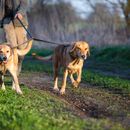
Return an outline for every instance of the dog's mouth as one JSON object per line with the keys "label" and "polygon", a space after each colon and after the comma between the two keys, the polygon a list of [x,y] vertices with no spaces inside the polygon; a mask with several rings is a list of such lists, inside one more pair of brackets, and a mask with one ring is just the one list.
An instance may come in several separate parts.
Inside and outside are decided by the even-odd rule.
{"label": "dog's mouth", "polygon": [[87,56],[83,55],[81,57],[82,60],[86,60],[87,58]]}
{"label": "dog's mouth", "polygon": [[7,61],[7,57],[2,55],[1,57],[0,55],[0,62],[6,64],[7,64],[8,60]]}
{"label": "dog's mouth", "polygon": [[7,64],[8,61],[6,60],[2,62],[5,64]]}

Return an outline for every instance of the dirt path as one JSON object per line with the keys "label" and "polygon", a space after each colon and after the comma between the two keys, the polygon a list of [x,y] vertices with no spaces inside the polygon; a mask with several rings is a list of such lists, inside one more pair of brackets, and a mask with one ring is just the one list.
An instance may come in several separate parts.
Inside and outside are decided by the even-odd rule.
{"label": "dirt path", "polygon": [[112,120],[113,121],[120,122],[128,128],[129,127],[130,127],[130,103],[130,98],[126,97],[122,97],[121,95],[115,94],[107,90],[102,89],[97,86],[91,86],[88,84],[83,84],[83,82],[80,86],[80,88],[76,89],[72,88],[71,85],[70,86],[68,82],[68,86],[66,90],[66,95],[62,96],[58,94],[53,92],[52,87],[53,89],[53,78],[50,76],[44,73],[41,74],[37,73],[29,74],[23,74],[20,79],[21,83],[25,84],[31,88],[35,88],[50,92],[50,94],[52,94],[63,100],[64,100],[77,110],[78,115],[79,115],[85,118],[85,117],[102,118],[108,118]]}

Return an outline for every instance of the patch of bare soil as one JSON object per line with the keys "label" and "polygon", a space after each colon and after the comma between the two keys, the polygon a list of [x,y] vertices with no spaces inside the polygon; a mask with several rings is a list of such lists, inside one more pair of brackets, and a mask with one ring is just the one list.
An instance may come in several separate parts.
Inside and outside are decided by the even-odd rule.
{"label": "patch of bare soil", "polygon": [[31,88],[35,88],[50,92],[50,94],[52,94],[63,100],[68,103],[73,107],[76,109],[78,115],[82,116],[83,117],[104,118],[108,118],[114,121],[120,122],[128,128],[130,128],[130,97],[126,96],[125,97],[121,95],[117,94],[114,94],[113,92],[99,88],[98,86],[92,86],[88,84],[80,84],[80,88],[76,89],[74,89],[68,82],[68,86],[66,89],[66,94],[62,96],[57,93],[56,94],[53,90],[53,78],[50,76],[44,73],[33,73],[29,74],[23,74],[20,79],[21,83],[22,83],[30,87]]}

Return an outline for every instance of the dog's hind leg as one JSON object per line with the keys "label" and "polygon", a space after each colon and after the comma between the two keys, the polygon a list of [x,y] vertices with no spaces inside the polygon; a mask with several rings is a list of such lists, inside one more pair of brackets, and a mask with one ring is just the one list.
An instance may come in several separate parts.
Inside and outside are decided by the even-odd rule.
{"label": "dog's hind leg", "polygon": [[[12,82],[12,90],[16,91],[16,88],[14,80]],[[19,72],[17,68],[17,78],[19,76]]]}
{"label": "dog's hind leg", "polygon": [[22,69],[22,65],[24,58],[24,56],[20,56],[22,57],[18,57],[18,69],[17,74],[19,75]]}
{"label": "dog's hind leg", "polygon": [[58,84],[58,73],[59,67],[58,62],[54,62],[54,69],[53,67],[54,71],[54,88],[52,88],[56,91],[59,91]]}

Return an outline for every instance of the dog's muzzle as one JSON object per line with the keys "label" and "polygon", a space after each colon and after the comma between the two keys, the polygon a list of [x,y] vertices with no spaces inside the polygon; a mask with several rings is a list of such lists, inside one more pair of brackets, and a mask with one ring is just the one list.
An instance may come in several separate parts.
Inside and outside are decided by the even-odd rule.
{"label": "dog's muzzle", "polygon": [[87,58],[87,56],[83,55],[81,56],[83,60],[86,60]]}
{"label": "dog's muzzle", "polygon": [[0,55],[0,62],[3,62],[7,60],[7,57],[3,55]]}

